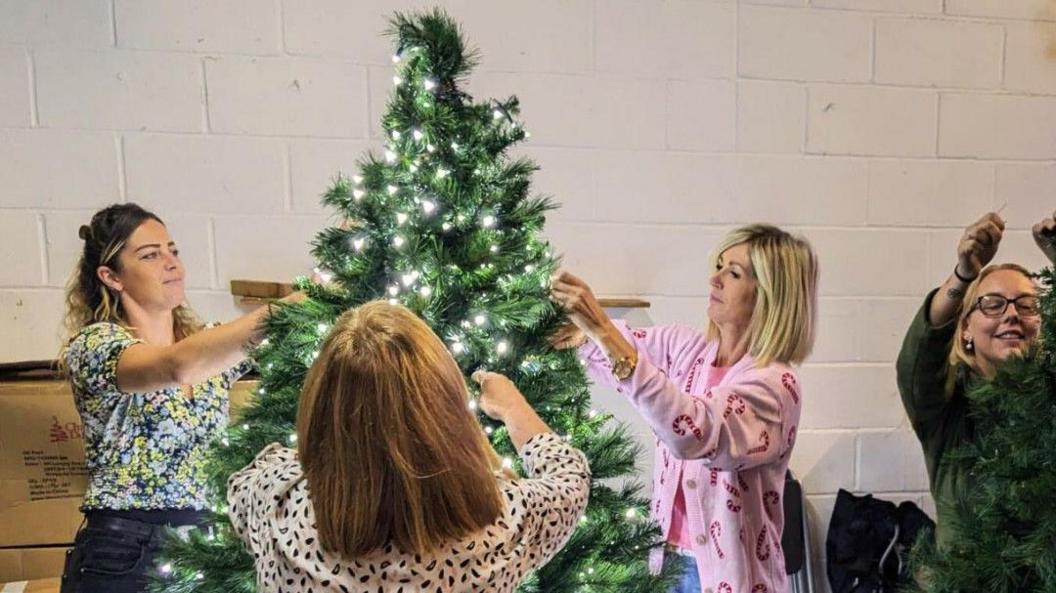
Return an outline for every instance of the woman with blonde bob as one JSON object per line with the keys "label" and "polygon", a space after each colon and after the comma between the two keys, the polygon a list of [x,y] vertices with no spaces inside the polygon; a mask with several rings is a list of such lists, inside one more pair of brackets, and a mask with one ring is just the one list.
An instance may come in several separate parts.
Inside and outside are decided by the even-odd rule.
{"label": "woman with blonde bob", "polygon": [[573,324],[554,337],[555,346],[576,346],[592,377],[615,388],[634,405],[653,430],[657,441],[651,514],[662,530],[668,545],[653,552],[650,568],[659,570],[665,551],[681,556],[686,566],[685,576],[672,592],[700,592],[702,585],[713,592],[783,592],[789,590],[780,543],[783,526],[783,486],[800,416],[802,397],[793,367],[806,359],[814,342],[818,269],[815,255],[808,242],[769,225],[757,224],[734,230],[718,246],[710,281],[707,331],[677,326],[632,329],[624,322],[610,320],[585,282],[567,272],[558,272],[553,280],[552,298],[567,310]]}
{"label": "woman with blonde bob", "polygon": [[406,308],[377,300],[343,314],[335,323],[305,381],[297,414],[297,451],[272,444],[229,480],[229,516],[237,532],[254,554],[260,591],[426,591],[434,592],[513,591],[529,571],[546,563],[568,540],[588,501],[590,478],[585,456],[550,431],[506,376],[478,371],[473,378],[480,383],[480,409],[505,424],[530,478],[518,480],[506,472],[468,406],[469,396],[461,371],[447,349],[426,324]]}
{"label": "woman with blonde bob", "polygon": [[[988,213],[966,228],[957,245],[957,260],[953,271],[942,285],[929,293],[908,329],[896,364],[899,389],[905,409],[923,449],[931,490],[938,513],[936,536],[940,546],[954,540],[946,518],[959,494],[971,486],[970,478],[962,469],[942,462],[944,455],[974,438],[974,429],[965,392],[976,382],[992,379],[998,365],[1010,357],[1024,354],[1037,340],[1040,322],[1038,288],[1030,272],[1018,264],[987,265],[995,258],[1006,225],[997,213]],[[1050,261],[1056,263],[1056,247],[1052,242],[1056,220],[1047,217],[1033,227],[1034,240]]]}

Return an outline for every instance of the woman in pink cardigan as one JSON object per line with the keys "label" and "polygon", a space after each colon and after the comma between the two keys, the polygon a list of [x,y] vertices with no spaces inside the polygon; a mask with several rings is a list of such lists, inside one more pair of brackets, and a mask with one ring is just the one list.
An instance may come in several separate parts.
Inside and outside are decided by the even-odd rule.
{"label": "woman in pink cardigan", "polygon": [[653,430],[657,440],[651,515],[663,531],[668,545],[651,553],[651,569],[658,570],[666,552],[680,555],[688,567],[682,581],[671,593],[710,591],[714,593],[783,593],[789,589],[780,543],[783,526],[782,490],[800,416],[802,397],[793,365],[803,362],[812,348],[816,320],[817,258],[808,242],[769,225],[752,225],[732,231],[719,245],[710,284],[707,331],[678,326],[633,329],[623,322],[610,320],[584,281],[560,270],[553,279],[552,298],[567,310],[573,323],[553,338],[557,347],[577,346],[592,378],[609,385],[629,399]]}

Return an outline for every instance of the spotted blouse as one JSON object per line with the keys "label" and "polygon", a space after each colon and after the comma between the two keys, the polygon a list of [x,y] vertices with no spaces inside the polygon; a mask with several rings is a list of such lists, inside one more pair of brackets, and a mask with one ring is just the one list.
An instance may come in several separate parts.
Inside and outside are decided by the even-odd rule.
{"label": "spotted blouse", "polygon": [[259,590],[263,593],[304,593],[312,591],[402,593],[425,591],[429,593],[512,592],[530,571],[544,564],[566,543],[586,507],[590,486],[590,475],[585,456],[550,432],[531,437],[520,454],[529,478],[516,480],[496,475],[506,510],[490,527],[427,555],[404,554],[390,545],[363,557],[346,560],[321,550],[305,479],[295,451],[273,443],[262,451],[250,465],[230,477],[228,490],[229,516],[234,527],[255,557]]}
{"label": "spotted blouse", "polygon": [[84,509],[205,509],[207,505],[204,465],[207,446],[226,426],[228,418],[228,396],[231,385],[252,367],[248,360],[193,386],[190,397],[178,386],[147,393],[122,392],[117,386],[116,372],[119,358],[128,347],[141,342],[126,328],[114,323],[100,322],[85,327],[71,340],[65,355],[75,402],[84,426],[85,454],[89,480],[83,504]]}

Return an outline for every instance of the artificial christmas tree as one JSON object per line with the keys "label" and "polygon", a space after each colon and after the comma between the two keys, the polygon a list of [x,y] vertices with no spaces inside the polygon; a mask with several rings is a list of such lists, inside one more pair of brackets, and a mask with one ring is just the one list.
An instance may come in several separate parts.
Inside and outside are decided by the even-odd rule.
{"label": "artificial christmas tree", "polygon": [[1043,291],[1038,345],[1022,358],[1013,358],[1000,367],[992,382],[978,382],[968,393],[974,438],[949,454],[943,461],[965,469],[970,482],[963,495],[941,514],[948,537],[940,547],[923,537],[914,551],[921,583],[918,590],[934,593],[1056,593],[1056,453],[1056,300],[1052,291],[1056,274],[1051,267],[1042,273]]}
{"label": "artificial christmas tree", "polygon": [[[456,24],[439,10],[419,15],[396,15],[389,30],[396,43],[392,97],[382,121],[387,143],[382,155],[368,155],[352,177],[339,177],[322,199],[342,221],[318,234],[313,249],[322,282],[298,281],[311,298],[297,305],[277,307],[267,323],[267,337],[253,353],[263,375],[256,397],[212,453],[210,472],[216,503],[215,532],[169,543],[156,589],[172,593],[256,591],[253,562],[227,524],[223,497],[228,476],[248,463],[265,445],[277,441],[295,448],[295,417],[301,384],[333,319],[349,308],[380,298],[403,304],[420,315],[447,344],[466,376],[481,368],[509,375],[544,420],[557,432],[587,454],[593,475],[591,500],[583,521],[563,551],[524,581],[521,590],[546,592],[585,591],[654,592],[666,590],[675,575],[670,569],[651,577],[646,567],[647,550],[661,541],[659,531],[645,519],[648,504],[634,478],[637,447],[622,426],[590,408],[588,380],[573,351],[553,351],[547,339],[566,319],[549,300],[549,279],[557,260],[539,234],[552,201],[530,194],[530,178],[536,167],[530,160],[509,158],[508,149],[528,135],[518,120],[518,99],[476,103],[458,86],[476,63]],[[508,466],[518,463],[504,428],[481,416],[481,422]]]}

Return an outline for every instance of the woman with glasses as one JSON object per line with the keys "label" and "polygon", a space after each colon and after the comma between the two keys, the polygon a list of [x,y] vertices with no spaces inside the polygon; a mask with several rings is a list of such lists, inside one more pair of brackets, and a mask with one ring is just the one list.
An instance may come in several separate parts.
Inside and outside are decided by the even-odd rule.
{"label": "woman with glasses", "polygon": [[[1031,273],[1018,264],[988,265],[995,256],[1004,231],[1004,221],[995,213],[988,213],[966,229],[959,242],[955,268],[943,285],[929,293],[907,332],[897,362],[898,385],[902,400],[914,430],[922,445],[932,494],[938,509],[937,538],[940,545],[953,540],[944,518],[959,492],[970,487],[969,478],[961,470],[942,464],[943,456],[972,438],[974,434],[966,392],[974,382],[993,378],[998,364],[1011,356],[1024,354],[1037,339],[1040,319],[1037,286]],[[1033,227],[1034,240],[1050,260],[1056,262],[1056,250],[1051,239],[1056,228],[1053,218],[1047,218]]]}

